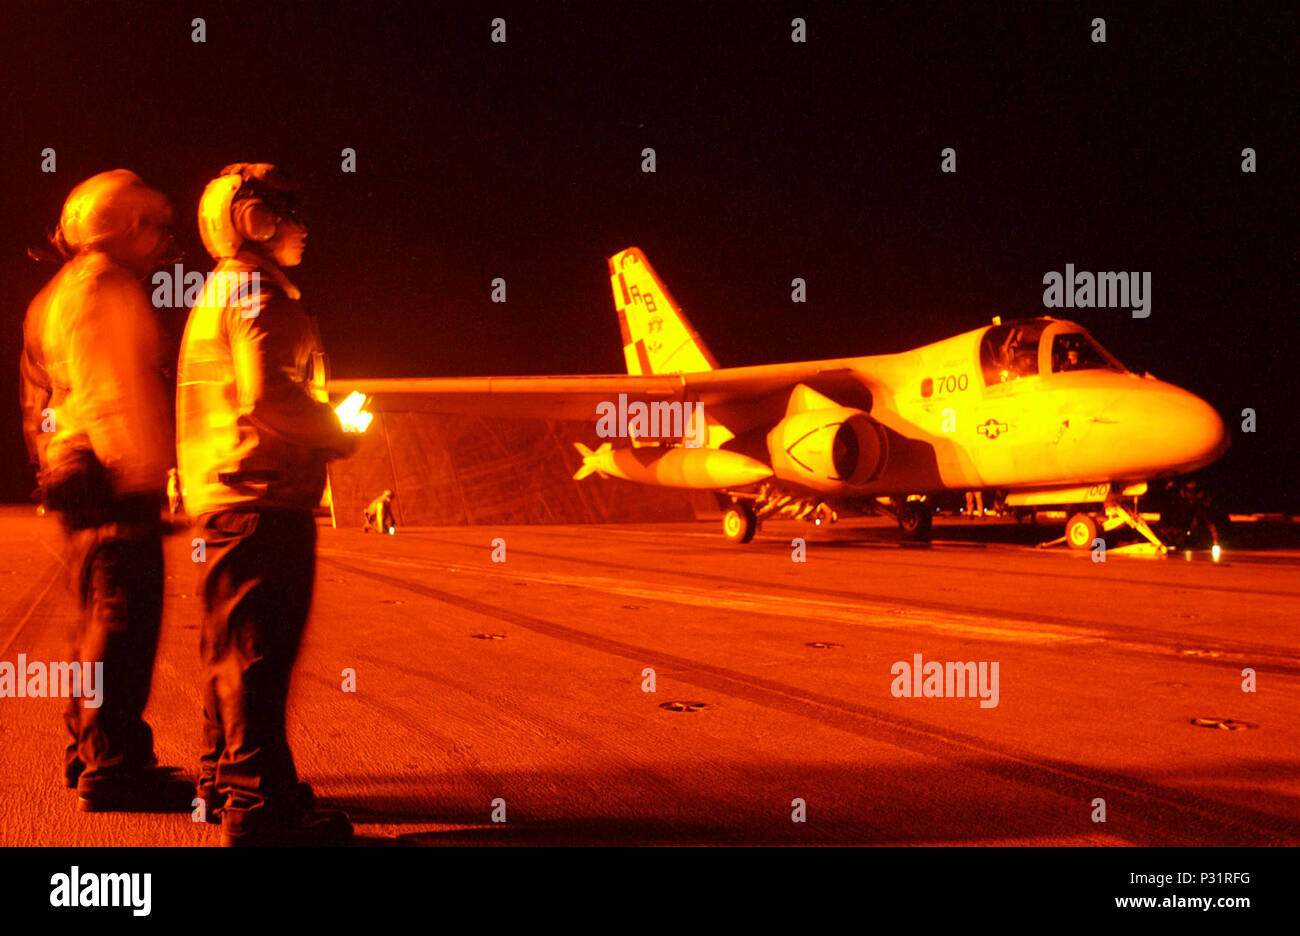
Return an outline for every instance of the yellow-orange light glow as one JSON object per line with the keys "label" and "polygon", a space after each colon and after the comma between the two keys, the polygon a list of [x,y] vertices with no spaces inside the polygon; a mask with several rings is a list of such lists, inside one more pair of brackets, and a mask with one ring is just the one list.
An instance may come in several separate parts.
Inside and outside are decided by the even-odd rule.
{"label": "yellow-orange light glow", "polygon": [[353,391],[336,407],[335,411],[343,425],[345,431],[356,432],[365,432],[373,418],[373,414],[363,409],[368,401],[364,395],[357,391]]}

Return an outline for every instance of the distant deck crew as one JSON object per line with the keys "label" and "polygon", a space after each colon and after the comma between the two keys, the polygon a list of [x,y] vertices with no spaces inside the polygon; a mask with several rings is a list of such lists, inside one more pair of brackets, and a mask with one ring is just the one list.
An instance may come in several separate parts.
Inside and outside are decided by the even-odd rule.
{"label": "distant deck crew", "polygon": [[168,474],[166,490],[169,512],[173,519],[177,518],[183,510],[178,471],[173,467]]}
{"label": "distant deck crew", "polygon": [[392,494],[391,490],[386,490],[371,502],[364,511],[365,524],[363,528],[363,532],[374,530],[381,533],[395,533],[395,524],[392,519],[392,510],[391,506]]}

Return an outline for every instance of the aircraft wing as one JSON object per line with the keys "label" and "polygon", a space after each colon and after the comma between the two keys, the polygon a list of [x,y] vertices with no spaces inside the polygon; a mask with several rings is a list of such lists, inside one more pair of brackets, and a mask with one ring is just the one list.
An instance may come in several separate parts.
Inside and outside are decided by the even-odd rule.
{"label": "aircraft wing", "polygon": [[584,376],[483,377],[391,379],[336,379],[329,382],[330,395],[343,395],[356,391],[372,398],[371,408],[378,411],[410,411],[501,417],[595,420],[597,403],[616,399],[621,392],[646,402],[684,400],[682,379],[670,376],[591,375]]}
{"label": "aircraft wing", "polygon": [[783,418],[789,393],[801,383],[842,405],[871,411],[874,394],[884,388],[875,384],[871,371],[890,356],[872,358],[872,367],[864,368],[865,359],[836,359],[721,369],[640,249],[631,247],[609,258],[612,294],[620,325],[628,373],[600,375],[383,379],[336,379],[329,382],[329,393],[335,397],[357,391],[369,397],[376,411],[417,411],[477,416],[580,420],[596,420],[598,403],[617,403],[620,394],[648,403],[677,401],[703,404],[708,424],[723,426],[733,434],[771,425]]}
{"label": "aircraft wing", "polygon": [[846,405],[862,405],[864,394],[869,406],[870,391],[839,361],[733,368],[693,374],[651,375],[604,375],[379,379],[333,379],[327,386],[332,397],[356,391],[371,397],[374,410],[435,412],[497,417],[595,420],[599,403],[617,400],[619,394],[626,393],[630,400],[659,401],[689,401],[735,409],[735,405],[784,392],[803,382]]}

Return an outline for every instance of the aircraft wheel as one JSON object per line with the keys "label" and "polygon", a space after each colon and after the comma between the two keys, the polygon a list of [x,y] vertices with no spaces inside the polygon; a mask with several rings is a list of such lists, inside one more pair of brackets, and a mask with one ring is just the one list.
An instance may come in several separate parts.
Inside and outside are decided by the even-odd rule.
{"label": "aircraft wheel", "polygon": [[909,501],[904,504],[899,511],[897,519],[901,530],[906,534],[922,540],[928,540],[930,536],[932,527],[932,514],[924,502]]}
{"label": "aircraft wheel", "polygon": [[731,543],[742,544],[750,542],[753,538],[757,529],[757,521],[753,510],[747,503],[735,502],[728,507],[723,518],[723,530],[726,537]]}
{"label": "aircraft wheel", "polygon": [[1070,548],[1078,550],[1086,550],[1091,549],[1099,528],[1094,518],[1086,514],[1079,513],[1074,515],[1067,521],[1065,534],[1067,542]]}

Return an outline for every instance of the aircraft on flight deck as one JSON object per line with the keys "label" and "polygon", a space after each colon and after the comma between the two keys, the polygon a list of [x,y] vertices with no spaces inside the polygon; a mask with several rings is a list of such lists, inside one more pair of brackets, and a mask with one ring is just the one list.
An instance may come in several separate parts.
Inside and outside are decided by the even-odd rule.
{"label": "aircraft on flight deck", "polygon": [[1074,322],[1042,317],[993,324],[902,353],[721,369],[640,250],[632,246],[608,259],[609,273],[623,338],[628,375],[553,376],[331,381],[330,391],[393,399],[420,410],[494,416],[592,420],[631,399],[667,415],[674,404],[686,415],[675,438],[648,439],[644,428],[622,447],[576,445],[583,460],[574,478],[595,474],[648,484],[715,491],[727,499],[722,531],[731,542],[748,543],[764,520],[779,516],[829,523],[845,512],[890,514],[906,532],[926,538],[933,513],[923,498],[942,492],[1000,488],[1009,506],[1066,505],[1074,509],[1063,538],[1075,549],[1091,549],[1098,532],[1129,524],[1161,552],[1165,549],[1136,508],[1150,481],[1190,472],[1216,460],[1229,445],[1224,425],[1216,411],[1196,395],[1150,376],[1131,373]]}

